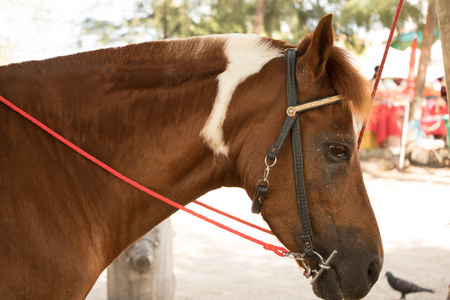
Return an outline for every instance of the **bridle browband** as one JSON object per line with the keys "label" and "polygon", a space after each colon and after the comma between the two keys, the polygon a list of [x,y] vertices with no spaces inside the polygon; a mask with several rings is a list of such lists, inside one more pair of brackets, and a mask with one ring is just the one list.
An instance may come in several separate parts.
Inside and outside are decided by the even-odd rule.
{"label": "bridle browband", "polygon": [[[337,252],[335,249],[325,262],[322,257],[316,250],[314,245],[312,228],[309,216],[304,180],[302,150],[299,120],[299,113],[333,104],[341,101],[341,95],[336,95],[319,99],[300,104],[297,103],[296,68],[296,49],[286,49],[287,95],[288,108],[286,112],[287,116],[280,133],[275,143],[270,149],[265,159],[265,163],[266,167],[263,179],[258,181],[255,193],[253,197],[252,213],[260,213],[262,204],[267,194],[269,187],[268,175],[271,167],[275,165],[279,154],[288,136],[291,131],[295,184],[297,203],[301,224],[302,234],[301,239],[304,253],[297,253],[289,252],[285,256],[291,256],[300,261],[305,268],[305,274],[308,279],[315,272],[315,276],[311,283],[326,269],[330,268],[329,264]],[[320,259],[320,271],[312,270],[305,262],[305,258],[316,256]]]}

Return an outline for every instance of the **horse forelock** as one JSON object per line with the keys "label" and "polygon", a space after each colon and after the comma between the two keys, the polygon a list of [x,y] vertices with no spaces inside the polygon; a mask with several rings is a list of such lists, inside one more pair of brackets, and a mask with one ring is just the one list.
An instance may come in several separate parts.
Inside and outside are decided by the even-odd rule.
{"label": "horse forelock", "polygon": [[284,43],[280,43],[276,41],[255,35],[232,34],[230,35],[225,35],[224,52],[228,63],[225,71],[220,74],[217,78],[218,84],[218,90],[214,105],[210,115],[206,122],[201,134],[206,142],[216,155],[228,155],[228,148],[224,140],[223,127],[227,112],[230,103],[234,92],[238,85],[244,81],[250,76],[258,73],[264,65],[274,58],[284,56]]}
{"label": "horse forelock", "polygon": [[353,112],[360,121],[365,120],[371,111],[373,101],[371,98],[371,82],[364,78],[354,65],[348,52],[342,48],[334,47],[327,65],[327,72],[337,93],[341,95],[344,99],[343,104],[351,107]]}
{"label": "horse forelock", "polygon": [[[338,94],[340,94],[344,100],[342,104],[350,107],[358,119],[362,121],[370,114],[373,102],[371,98],[371,85],[369,81],[364,78],[356,68],[349,53],[344,49],[334,46],[326,65],[326,71],[331,83]],[[311,33],[304,37],[298,46],[297,51],[297,55],[301,56],[305,54],[311,42],[313,34]]]}

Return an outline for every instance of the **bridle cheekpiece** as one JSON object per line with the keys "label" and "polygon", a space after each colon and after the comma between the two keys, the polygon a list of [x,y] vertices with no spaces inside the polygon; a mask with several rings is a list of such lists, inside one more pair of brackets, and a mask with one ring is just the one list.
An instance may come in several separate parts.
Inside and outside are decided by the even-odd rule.
{"label": "bridle cheekpiece", "polygon": [[[336,254],[335,249],[326,260],[317,252],[314,245],[312,229],[308,209],[304,179],[302,151],[299,121],[299,114],[307,111],[336,103],[342,100],[340,95],[336,95],[298,104],[297,99],[296,72],[296,49],[286,49],[287,95],[288,108],[286,109],[287,116],[281,130],[276,142],[270,149],[264,160],[266,166],[263,177],[257,183],[256,190],[253,197],[252,213],[260,213],[262,205],[269,189],[269,185],[268,176],[271,168],[276,164],[278,156],[290,132],[291,133],[293,154],[295,183],[297,203],[300,218],[302,233],[301,239],[304,253],[286,252],[284,256],[294,258],[300,261],[305,270],[305,275],[307,278],[312,277],[311,285],[324,270],[331,268],[330,263]],[[306,258],[312,257],[315,256],[319,258],[319,270],[312,269],[305,262]]]}

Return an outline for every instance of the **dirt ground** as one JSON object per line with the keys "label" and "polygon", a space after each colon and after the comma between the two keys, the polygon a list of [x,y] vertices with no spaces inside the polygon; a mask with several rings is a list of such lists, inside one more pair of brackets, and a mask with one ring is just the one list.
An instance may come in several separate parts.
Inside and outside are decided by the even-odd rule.
{"label": "dirt ground", "polygon": [[[385,260],[382,274],[376,285],[365,299],[399,299],[401,294],[391,289],[384,275],[389,270],[395,275],[436,291],[436,294],[422,293],[408,295],[407,300],[422,299],[445,299],[450,281],[450,169],[427,168],[410,166],[403,173],[391,168],[390,163],[385,160],[368,158],[362,162],[367,190],[377,217],[383,240],[385,252]],[[182,212],[178,212],[171,218],[175,233],[174,242],[174,271],[176,279],[175,300],[180,300],[297,299],[317,299],[311,290],[309,281],[305,279],[293,260],[279,257],[259,246]],[[227,212],[264,226],[261,217],[250,213],[250,201],[241,189],[222,189],[207,194],[201,200]],[[89,300],[106,300],[106,272],[104,272],[87,298]],[[263,233],[259,233],[218,217],[207,211],[206,214],[265,241],[277,244],[276,240]],[[201,208],[191,204],[190,208],[203,212]]]}

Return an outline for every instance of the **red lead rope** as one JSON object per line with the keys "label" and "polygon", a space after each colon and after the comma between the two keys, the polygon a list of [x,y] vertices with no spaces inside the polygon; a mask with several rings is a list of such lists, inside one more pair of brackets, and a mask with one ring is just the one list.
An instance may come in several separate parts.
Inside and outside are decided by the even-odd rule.
{"label": "red lead rope", "polygon": [[[394,18],[392,23],[388,40],[387,40],[385,49],[384,53],[376,78],[371,96],[373,100],[374,99],[378,85],[379,84],[382,73],[387,56],[391,43],[393,36],[398,20],[403,3],[403,0],[399,0],[399,1]],[[365,119],[363,124],[358,138],[358,151],[361,145],[367,123],[367,119]]]}
{"label": "red lead rope", "polygon": [[[30,115],[7,100],[0,95],[0,101],[10,108],[18,113],[42,129],[49,134],[75,151],[107,171],[118,178],[138,189],[174,207],[184,211],[201,219],[248,240],[257,244],[261,245],[264,249],[272,251],[279,256],[284,257],[288,250],[283,247],[272,245],[242,233],[238,231],[202,215],[179,204],[145,187],[129,178],[112,168],[102,162],[66,139]],[[256,228],[265,232],[272,233],[268,230],[252,224],[202,203],[198,201],[194,201],[194,203],[205,207],[249,226]]]}

